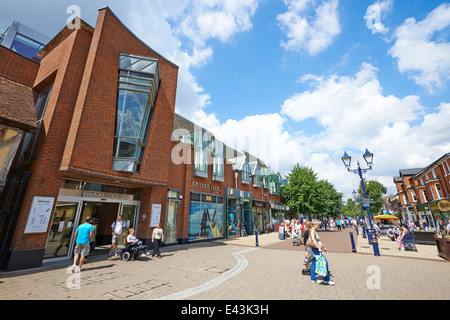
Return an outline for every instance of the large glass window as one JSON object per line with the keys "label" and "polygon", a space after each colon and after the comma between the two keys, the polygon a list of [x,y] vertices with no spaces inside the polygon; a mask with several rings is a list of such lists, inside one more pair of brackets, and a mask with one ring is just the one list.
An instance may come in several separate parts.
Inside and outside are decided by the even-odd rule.
{"label": "large glass window", "polygon": [[262,179],[261,171],[257,163],[258,162],[254,162],[250,163],[251,174],[253,177],[253,186],[256,187],[260,187],[262,186],[262,182],[261,177]]}
{"label": "large glass window", "polygon": [[74,226],[78,203],[74,202],[57,202],[55,209],[44,255],[44,258],[66,257],[68,253]]}
{"label": "large glass window", "polygon": [[159,78],[158,61],[154,59],[121,54],[119,60],[118,95],[114,149],[113,169],[120,171],[130,171],[136,173],[140,164],[148,135],[154,107],[159,86]]}
{"label": "large glass window", "polygon": [[223,203],[223,197],[214,195],[194,193],[191,193],[191,196],[189,206],[189,224],[188,241],[220,237],[224,236],[224,226]]}
{"label": "large glass window", "polygon": [[245,157],[245,161],[242,166],[241,175],[241,183],[246,184],[250,184],[250,167]]}
{"label": "large glass window", "polygon": [[264,188],[268,189],[270,194],[272,194],[279,195],[281,191],[281,186],[280,177],[278,173],[270,168],[262,168],[261,171],[264,178],[263,183],[264,181]]}
{"label": "large glass window", "polygon": [[208,134],[199,129],[194,132],[194,175],[205,177],[207,177],[208,173],[208,160],[209,152],[208,148],[209,138]]}
{"label": "large glass window", "polygon": [[443,198],[443,194],[441,188],[439,184],[435,184],[435,186],[437,194],[437,199],[441,199]]}
{"label": "large glass window", "polygon": [[30,59],[34,60],[38,62],[42,59],[36,55],[44,46],[44,44],[40,43],[21,34],[17,33],[14,38],[11,45],[11,50],[12,50]]}
{"label": "large glass window", "polygon": [[224,146],[223,142],[217,140],[213,140],[212,142],[213,150],[213,155],[212,159],[213,165],[213,180],[224,181]]}
{"label": "large glass window", "polygon": [[31,155],[33,154],[35,145],[45,114],[48,102],[52,89],[52,85],[49,86],[42,90],[39,94],[35,107],[36,117],[38,126],[38,130],[33,133],[26,133],[25,136],[20,153],[20,157],[18,161],[19,164],[30,159]]}

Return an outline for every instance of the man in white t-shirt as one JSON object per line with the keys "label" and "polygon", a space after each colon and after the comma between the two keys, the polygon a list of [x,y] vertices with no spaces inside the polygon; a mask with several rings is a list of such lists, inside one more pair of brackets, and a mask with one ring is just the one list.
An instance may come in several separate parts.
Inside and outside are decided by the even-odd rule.
{"label": "man in white t-shirt", "polygon": [[109,256],[113,255],[117,256],[118,254],[116,253],[118,245],[122,240],[122,234],[123,230],[126,226],[125,221],[122,220],[122,216],[120,215],[119,214],[117,221],[116,221],[111,225],[112,233],[112,244],[110,249]]}

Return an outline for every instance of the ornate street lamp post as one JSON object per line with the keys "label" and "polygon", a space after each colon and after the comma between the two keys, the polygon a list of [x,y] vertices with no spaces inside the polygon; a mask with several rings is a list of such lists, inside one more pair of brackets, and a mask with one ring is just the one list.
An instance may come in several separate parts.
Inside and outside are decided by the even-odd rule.
{"label": "ornate street lamp post", "polygon": [[[362,169],[361,168],[358,160],[357,165],[357,170],[350,170],[351,164],[351,158],[345,151],[342,160],[344,164],[346,169],[350,172],[352,172],[359,175],[364,199],[366,199],[366,194],[364,186],[363,178],[362,174],[372,170],[373,158],[373,153],[370,153],[366,147],[366,152],[362,155],[369,167],[370,168]],[[372,221],[369,208],[367,204],[367,213],[369,221],[369,228],[368,232],[369,240],[371,237],[371,242],[373,246],[374,254],[376,256],[380,256],[378,244],[377,236],[373,228]]]}
{"label": "ornate street lamp post", "polygon": [[365,226],[364,219],[364,214],[362,204],[359,199],[360,199],[360,197],[354,189],[352,193],[353,194],[355,202],[359,202],[360,205],[359,206],[361,214],[360,213],[361,221],[362,232],[362,236],[365,240],[366,236]]}

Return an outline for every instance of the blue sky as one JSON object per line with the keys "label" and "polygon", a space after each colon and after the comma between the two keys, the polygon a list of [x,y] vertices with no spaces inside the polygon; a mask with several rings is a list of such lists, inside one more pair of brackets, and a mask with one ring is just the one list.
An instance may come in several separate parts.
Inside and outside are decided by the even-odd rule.
{"label": "blue sky", "polygon": [[358,185],[358,177],[345,171],[340,158],[346,150],[357,162],[366,148],[374,153],[374,168],[366,177],[382,182],[388,189],[388,193],[396,193],[392,179],[400,169],[426,166],[450,150],[450,95],[448,90],[450,75],[450,3],[445,1],[405,0],[206,0],[59,1],[39,1],[20,0],[3,3],[0,15],[0,31],[4,30],[15,19],[52,37],[62,28],[70,14],[66,12],[69,5],[78,5],[82,19],[95,27],[98,8],[108,5],[133,32],[150,46],[180,67],[176,111],[215,133],[217,138],[238,150],[244,149],[261,158],[284,175],[297,163],[312,167],[320,177],[329,180],[347,198]]}

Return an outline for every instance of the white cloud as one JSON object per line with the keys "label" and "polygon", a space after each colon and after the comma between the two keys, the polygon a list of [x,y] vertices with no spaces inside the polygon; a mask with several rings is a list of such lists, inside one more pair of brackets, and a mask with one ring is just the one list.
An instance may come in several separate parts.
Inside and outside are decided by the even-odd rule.
{"label": "white cloud", "polygon": [[[313,91],[306,91],[295,94],[284,102],[282,109],[282,113],[299,122],[309,118],[314,118],[324,129],[321,134],[328,138],[324,139],[318,138],[316,142],[324,148],[354,146],[376,134],[386,125],[399,121],[411,121],[417,119],[417,113],[422,111],[423,107],[419,104],[417,96],[409,96],[401,99],[391,95],[383,96],[382,88],[377,78],[377,69],[370,64],[364,63],[359,71],[353,76],[330,76],[326,78],[318,76],[308,75],[301,78],[302,81],[312,81]],[[332,140],[327,137],[333,136]]]}
{"label": "white cloud", "polygon": [[[443,3],[426,16],[425,20],[418,22],[413,18],[406,19],[403,24],[395,30],[394,36],[396,40],[394,45],[389,52],[393,57],[397,59],[399,71],[406,74],[410,77],[419,85],[425,88],[429,93],[433,93],[437,89],[443,89],[450,78],[450,43],[447,38],[443,39],[439,37],[439,33],[450,26],[450,3]],[[438,39],[432,40],[433,37]]]}
{"label": "white cloud", "polygon": [[369,6],[364,17],[366,21],[367,27],[372,30],[372,34],[380,33],[385,34],[390,30],[382,23],[381,19],[386,17],[387,14],[391,12],[393,5],[393,0],[386,0],[384,1],[378,1],[373,4]]}
{"label": "white cloud", "polygon": [[218,39],[222,41],[229,41],[236,32],[249,31],[252,27],[251,18],[258,6],[258,0],[156,0],[151,2],[140,0],[135,0],[130,8],[129,14],[130,18],[130,28],[145,42],[162,55],[179,66],[176,111],[182,115],[187,116],[202,110],[210,104],[210,97],[196,80],[191,71],[195,67],[200,67],[209,62],[213,55],[213,48],[206,43],[211,39]]}
{"label": "white cloud", "polygon": [[[292,95],[281,107],[281,115],[288,117],[302,125],[304,120],[311,118],[323,126],[323,130],[318,134],[307,136],[303,134],[290,136],[300,149],[307,150],[307,154],[303,156],[301,164],[310,166],[331,182],[346,195],[351,195],[351,191],[358,186],[358,176],[347,173],[340,159],[346,149],[353,158],[353,163],[360,161],[361,165],[365,165],[362,155],[366,147],[375,154],[373,171],[368,173],[366,177],[376,179],[385,184],[389,192],[396,193],[392,179],[399,169],[426,166],[449,150],[448,133],[449,125],[444,119],[450,118],[450,104],[443,104],[433,113],[425,115],[425,108],[420,104],[418,96],[397,97],[383,94],[383,89],[377,77],[377,68],[365,62],[354,76],[341,76],[305,75],[300,80],[310,85],[309,89]],[[298,160],[293,156],[290,160],[291,167]],[[281,151],[286,148],[281,146]]]}
{"label": "white cloud", "polygon": [[277,20],[280,24],[281,29],[286,35],[289,41],[282,41],[281,46],[288,51],[297,51],[306,50],[309,54],[313,56],[326,49],[332,43],[334,38],[341,32],[339,20],[338,5],[338,0],[322,1],[321,5],[314,9],[314,17],[308,15],[309,9],[314,5],[314,1],[310,0],[283,0],[288,8],[288,11],[277,16]]}
{"label": "white cloud", "polygon": [[[213,48],[207,43],[212,38],[228,42],[236,32],[243,32],[251,28],[251,18],[257,7],[256,1],[163,0],[153,1],[151,8],[144,0],[139,0],[133,12],[130,27],[143,40],[164,56],[180,66],[177,101],[177,112],[213,132],[219,140],[238,150],[243,149],[260,158],[284,175],[297,163],[310,166],[323,178],[328,180],[347,196],[358,186],[358,177],[345,171],[340,159],[346,148],[356,158],[363,158],[359,155],[367,146],[375,155],[374,171],[367,175],[388,184],[401,168],[425,166],[448,151],[447,124],[442,120],[450,117],[450,104],[443,104],[433,113],[424,116],[425,109],[421,104],[418,96],[398,97],[384,94],[377,74],[379,69],[365,62],[356,74],[348,76],[307,74],[300,78],[300,83],[310,85],[307,90],[293,94],[283,104],[278,112],[250,116],[221,123],[214,114],[208,114],[206,107],[210,98],[192,74],[190,69],[206,64],[213,55]],[[306,50],[311,54],[315,54],[326,48],[340,31],[337,9],[338,1],[323,1],[315,11],[315,17],[311,20],[307,15],[307,9],[311,7],[313,0],[285,1],[290,11],[277,17],[280,22],[285,21],[284,27],[290,40],[284,44],[287,50]],[[320,133],[308,135],[303,132],[303,121],[309,118],[316,120],[323,128]],[[224,19],[224,29],[217,28],[211,21]],[[292,123],[287,123],[291,118],[299,127],[291,131]],[[327,29],[330,24],[335,26],[334,30]],[[288,22],[299,22],[296,26]],[[393,184],[385,185],[393,189]],[[182,26],[190,27],[183,31]]]}

